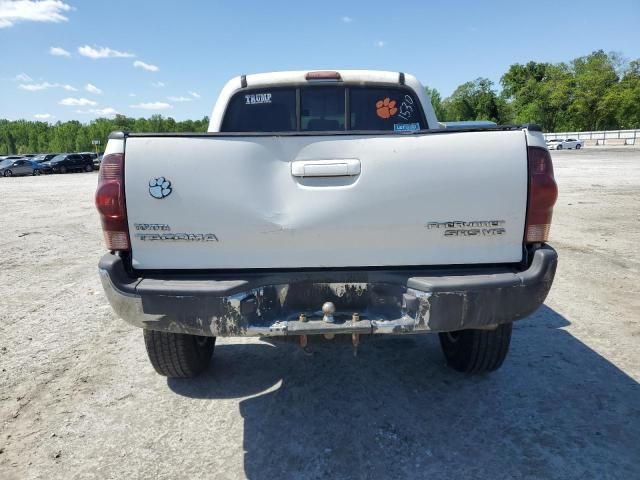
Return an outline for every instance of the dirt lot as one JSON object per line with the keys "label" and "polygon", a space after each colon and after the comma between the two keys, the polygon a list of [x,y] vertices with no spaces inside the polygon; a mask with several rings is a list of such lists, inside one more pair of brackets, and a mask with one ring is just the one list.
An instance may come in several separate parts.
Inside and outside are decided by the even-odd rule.
{"label": "dirt lot", "polygon": [[269,478],[426,478],[629,479],[640,476],[640,150],[588,149],[553,153],[561,191],[551,238],[561,257],[556,282],[545,305],[530,318],[516,324],[510,355],[501,371],[482,377],[468,377],[446,369],[435,336],[384,338],[366,341],[355,360],[347,344],[321,344],[313,357],[306,357],[295,345],[236,339],[219,341],[212,366],[204,376],[192,381],[169,381],[155,374],[145,356],[141,332],[114,317],[101,291],[95,264],[103,251],[101,234],[92,199],[97,174],[73,174],[0,180],[0,478]]}

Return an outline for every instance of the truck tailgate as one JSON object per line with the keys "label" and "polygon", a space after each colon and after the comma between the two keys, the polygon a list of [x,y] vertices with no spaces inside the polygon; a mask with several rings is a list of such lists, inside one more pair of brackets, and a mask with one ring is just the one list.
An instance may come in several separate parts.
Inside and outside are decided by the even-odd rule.
{"label": "truck tailgate", "polygon": [[405,135],[232,136],[216,135],[175,136],[131,135],[125,141],[125,188],[133,267],[139,269],[224,269],[441,265],[520,262],[527,200],[527,150],[524,130]]}

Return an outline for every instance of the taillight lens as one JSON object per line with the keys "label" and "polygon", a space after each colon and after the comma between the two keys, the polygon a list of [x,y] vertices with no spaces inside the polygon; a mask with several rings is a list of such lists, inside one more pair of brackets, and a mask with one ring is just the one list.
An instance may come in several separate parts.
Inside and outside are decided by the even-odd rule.
{"label": "taillight lens", "polygon": [[525,238],[525,243],[541,243],[547,241],[551,224],[553,210],[558,194],[558,189],[554,177],[553,166],[550,154],[545,148],[537,147],[528,147],[528,163],[529,183],[528,206],[526,219]]}
{"label": "taillight lens", "polygon": [[105,155],[101,163],[95,199],[96,206],[100,215],[106,245],[109,250],[120,251],[130,250],[130,243],[126,213],[124,187],[124,153],[116,153]]}

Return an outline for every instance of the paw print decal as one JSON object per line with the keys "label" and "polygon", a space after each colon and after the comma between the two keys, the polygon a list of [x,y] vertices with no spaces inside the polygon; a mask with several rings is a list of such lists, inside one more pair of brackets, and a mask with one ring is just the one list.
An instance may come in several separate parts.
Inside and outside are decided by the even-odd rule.
{"label": "paw print decal", "polygon": [[172,190],[171,186],[171,182],[163,177],[159,177],[149,180],[149,192],[151,196],[157,199],[162,199],[166,197],[171,194]]}
{"label": "paw print decal", "polygon": [[382,100],[377,101],[376,106],[376,112],[379,117],[383,119],[387,119],[396,114],[398,110],[396,106],[396,101],[391,99],[388,97]]}

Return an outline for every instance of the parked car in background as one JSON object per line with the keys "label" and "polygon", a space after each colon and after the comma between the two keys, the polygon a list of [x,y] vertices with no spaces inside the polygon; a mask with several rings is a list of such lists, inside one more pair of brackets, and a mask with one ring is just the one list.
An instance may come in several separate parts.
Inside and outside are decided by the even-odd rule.
{"label": "parked car in background", "polygon": [[9,156],[4,156],[0,157],[0,161],[7,160],[15,160],[24,158],[24,156],[20,155],[7,155]]}
{"label": "parked car in background", "polygon": [[47,162],[59,154],[55,153],[52,153],[50,154],[41,154],[37,155],[31,159],[39,163]]}
{"label": "parked car in background", "polygon": [[33,173],[31,174],[35,176],[43,174],[42,173],[42,167],[40,163],[33,160],[34,159],[29,159],[31,164],[33,168]]}
{"label": "parked car in background", "polygon": [[584,145],[584,140],[582,140],[571,138],[566,139],[551,139],[546,141],[547,147],[549,149],[561,150],[564,149],[581,149]]}
{"label": "parked car in background", "polygon": [[7,177],[25,175],[39,175],[41,172],[41,167],[39,163],[27,158],[21,158],[19,159],[5,159],[0,162],[0,176]]}
{"label": "parked car in background", "polygon": [[100,163],[98,160],[98,154],[94,152],[80,152],[80,153],[83,157],[91,159],[93,167],[93,169],[98,170],[99,168]]}
{"label": "parked car in background", "polygon": [[42,169],[44,173],[66,173],[70,171],[84,171],[89,172],[93,171],[93,160],[80,154],[72,153],[64,153],[56,156],[49,161],[41,162]]}
{"label": "parked car in background", "polygon": [[95,170],[99,170],[102,162],[103,154],[99,154],[93,161],[94,168]]}

